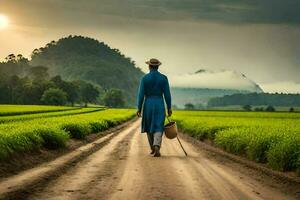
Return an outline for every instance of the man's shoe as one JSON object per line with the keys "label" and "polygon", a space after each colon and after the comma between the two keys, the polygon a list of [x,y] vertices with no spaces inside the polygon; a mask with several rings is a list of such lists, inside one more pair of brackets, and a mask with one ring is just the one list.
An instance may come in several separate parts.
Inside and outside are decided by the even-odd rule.
{"label": "man's shoe", "polygon": [[159,146],[155,146],[154,149],[154,157],[160,157],[161,156],[160,151],[160,150]]}
{"label": "man's shoe", "polygon": [[151,155],[155,153],[155,152],[154,148],[153,148],[150,153]]}

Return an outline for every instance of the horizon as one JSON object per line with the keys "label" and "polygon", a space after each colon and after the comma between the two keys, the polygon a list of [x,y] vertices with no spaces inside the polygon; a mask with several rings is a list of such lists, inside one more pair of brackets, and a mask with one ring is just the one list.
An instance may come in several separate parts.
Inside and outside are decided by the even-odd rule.
{"label": "horizon", "polygon": [[[265,92],[285,92],[300,93],[300,84],[299,80],[300,68],[300,61],[296,54],[300,49],[300,15],[297,11],[300,7],[300,3],[289,0],[284,2],[265,0],[260,4],[254,1],[249,2],[229,1],[218,3],[214,2],[189,0],[185,5],[178,1],[170,2],[166,4],[158,1],[121,1],[117,0],[111,1],[106,0],[85,2],[79,0],[73,1],[45,1],[41,2],[34,0],[14,1],[0,0],[0,40],[1,46],[0,55],[1,61],[10,53],[21,54],[28,58],[33,49],[44,46],[48,42],[70,35],[81,35],[94,38],[107,44],[112,48],[118,48],[127,56],[131,57],[143,71],[147,73],[147,67],[144,61],[152,57],[158,57],[162,62],[161,71],[171,76],[193,73],[200,69],[205,69],[215,71],[225,70],[234,71],[244,74],[251,80],[260,85]],[[150,11],[155,8],[156,16]],[[50,13],[49,8],[57,10]],[[124,13],[124,7],[128,11]]]}

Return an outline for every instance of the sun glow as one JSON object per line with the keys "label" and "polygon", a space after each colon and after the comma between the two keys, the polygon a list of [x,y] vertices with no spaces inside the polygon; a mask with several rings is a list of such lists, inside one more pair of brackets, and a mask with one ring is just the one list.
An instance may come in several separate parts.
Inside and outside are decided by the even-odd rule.
{"label": "sun glow", "polygon": [[0,14],[0,29],[5,28],[9,25],[9,20],[7,16]]}

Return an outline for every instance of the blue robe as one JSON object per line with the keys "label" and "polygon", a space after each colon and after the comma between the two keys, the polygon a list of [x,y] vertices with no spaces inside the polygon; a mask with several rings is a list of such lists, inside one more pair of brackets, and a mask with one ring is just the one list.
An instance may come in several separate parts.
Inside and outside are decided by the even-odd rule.
{"label": "blue robe", "polygon": [[138,110],[142,112],[142,128],[141,132],[143,133],[145,132],[149,133],[162,132],[164,131],[164,125],[165,117],[166,113],[164,99],[168,108],[166,109],[171,109],[171,97],[168,79],[167,77],[156,70],[153,69],[141,79],[139,90],[138,99]]}

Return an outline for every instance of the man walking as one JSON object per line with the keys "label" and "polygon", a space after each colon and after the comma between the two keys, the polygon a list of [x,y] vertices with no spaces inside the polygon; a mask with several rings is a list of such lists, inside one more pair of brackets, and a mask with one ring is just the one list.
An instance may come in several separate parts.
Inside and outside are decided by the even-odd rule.
{"label": "man walking", "polygon": [[145,63],[149,65],[149,73],[145,75],[142,79],[140,83],[138,97],[138,109],[137,114],[139,117],[142,116],[142,133],[146,132],[151,150],[151,154],[155,157],[160,157],[160,150],[164,128],[165,114],[165,108],[164,99],[167,106],[168,117],[172,115],[171,104],[171,97],[168,79],[167,77],[159,72],[158,69],[161,64],[159,60],[155,59],[151,59]]}

